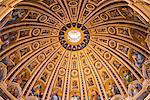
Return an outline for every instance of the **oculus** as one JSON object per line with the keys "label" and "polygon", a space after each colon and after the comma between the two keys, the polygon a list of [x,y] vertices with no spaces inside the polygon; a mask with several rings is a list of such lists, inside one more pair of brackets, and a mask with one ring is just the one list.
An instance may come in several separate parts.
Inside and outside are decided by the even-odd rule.
{"label": "oculus", "polygon": [[75,51],[80,50],[86,47],[89,42],[90,38],[90,34],[86,27],[81,24],[77,23],[70,23],[61,28],[61,29],[59,33],[59,40],[62,46],[66,49],[71,51]]}

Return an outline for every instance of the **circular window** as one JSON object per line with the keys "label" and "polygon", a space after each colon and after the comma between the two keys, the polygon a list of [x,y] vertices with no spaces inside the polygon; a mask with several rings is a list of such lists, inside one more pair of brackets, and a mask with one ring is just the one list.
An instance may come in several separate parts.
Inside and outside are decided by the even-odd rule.
{"label": "circular window", "polygon": [[77,30],[72,30],[68,32],[68,40],[71,42],[79,42],[81,38],[81,33]]}

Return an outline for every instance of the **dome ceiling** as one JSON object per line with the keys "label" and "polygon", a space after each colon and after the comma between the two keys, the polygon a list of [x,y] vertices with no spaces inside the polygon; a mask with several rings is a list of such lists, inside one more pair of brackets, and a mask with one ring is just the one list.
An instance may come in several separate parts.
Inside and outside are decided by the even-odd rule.
{"label": "dome ceiling", "polygon": [[0,26],[1,26],[0,33],[0,96],[6,99],[20,99],[18,98],[27,99],[31,98],[31,100],[38,99],[51,99],[57,100],[56,97],[63,100],[108,100],[110,99],[115,100],[124,99],[128,97],[137,98],[141,96],[143,92],[146,92],[148,96],[150,90],[148,86],[145,88],[143,84],[149,80],[150,76],[150,36],[147,30],[149,29],[149,24],[144,20],[140,14],[129,7],[127,3],[123,0],[49,0],[24,0],[16,5],[14,10],[13,10],[1,21]]}

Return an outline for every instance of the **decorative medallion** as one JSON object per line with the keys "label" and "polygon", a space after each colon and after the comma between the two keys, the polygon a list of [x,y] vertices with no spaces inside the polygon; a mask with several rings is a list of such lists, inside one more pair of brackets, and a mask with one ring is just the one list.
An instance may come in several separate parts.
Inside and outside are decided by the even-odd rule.
{"label": "decorative medallion", "polygon": [[39,48],[40,46],[39,42],[35,42],[32,44],[32,48],[35,50]]}
{"label": "decorative medallion", "polygon": [[87,75],[91,74],[90,68],[86,67],[84,70],[85,75]]}
{"label": "decorative medallion", "polygon": [[89,42],[90,36],[90,34],[86,27],[81,24],[77,23],[70,23],[66,25],[61,29],[61,30],[59,34],[59,40],[62,46],[66,49],[71,51],[75,51],[80,50],[86,47]]}
{"label": "decorative medallion", "polygon": [[71,74],[73,77],[77,77],[78,73],[78,71],[76,70],[72,70]]}
{"label": "decorative medallion", "polygon": [[49,63],[47,66],[47,68],[49,71],[53,70],[54,66],[54,64],[53,63]]}
{"label": "decorative medallion", "polygon": [[38,59],[40,62],[45,60],[45,56],[42,52],[39,56],[38,54]]}
{"label": "decorative medallion", "polygon": [[100,61],[96,61],[98,62],[95,62],[95,66],[97,69],[101,69],[102,67],[102,65]]}
{"label": "decorative medallion", "polygon": [[61,75],[61,76],[65,75],[66,70],[64,68],[60,68],[59,71],[59,75]]}

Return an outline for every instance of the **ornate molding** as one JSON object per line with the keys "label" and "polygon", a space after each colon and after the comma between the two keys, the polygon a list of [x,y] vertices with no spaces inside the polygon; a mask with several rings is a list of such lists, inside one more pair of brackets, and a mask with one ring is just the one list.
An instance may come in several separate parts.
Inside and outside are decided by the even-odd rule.
{"label": "ornate molding", "polygon": [[0,17],[0,21],[11,11],[13,10],[15,5],[23,0],[1,0],[0,3],[0,10],[1,8]]}

